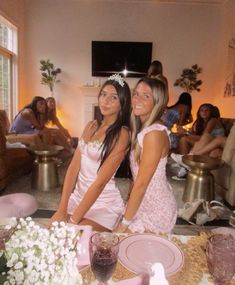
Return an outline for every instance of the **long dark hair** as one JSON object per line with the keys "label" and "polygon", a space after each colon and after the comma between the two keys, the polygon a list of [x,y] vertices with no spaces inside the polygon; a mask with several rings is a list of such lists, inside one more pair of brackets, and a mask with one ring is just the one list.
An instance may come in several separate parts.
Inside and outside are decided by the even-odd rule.
{"label": "long dark hair", "polygon": [[[197,118],[193,125],[193,129],[195,134],[198,135],[202,135],[206,127],[208,122],[211,118],[216,117],[217,114],[216,113],[213,105],[209,103],[201,104],[197,112]],[[201,119],[200,112],[201,108],[204,108],[202,107],[207,107],[210,111],[210,115],[207,121],[205,122],[202,117]]]}
{"label": "long dark hair", "polygon": [[[106,130],[106,134],[102,147],[101,158],[101,162],[100,166],[102,165],[114,147],[119,137],[121,130],[122,127],[125,126],[129,129],[130,125],[130,120],[131,100],[131,96],[130,89],[128,85],[124,80],[124,86],[121,86],[119,82],[115,80],[112,80],[108,79],[103,85],[100,90],[98,97],[99,98],[104,87],[108,85],[112,85],[115,89],[119,98],[121,108],[117,116],[117,118],[115,122]],[[98,129],[101,124],[103,119],[103,115],[101,113],[99,108],[98,107],[97,113],[97,117]]]}
{"label": "long dark hair", "polygon": [[51,110],[47,107],[46,118],[46,122],[51,121],[54,123],[55,122],[56,114],[56,102],[54,97],[48,97],[45,99],[47,104],[49,100],[53,100],[55,105],[55,109]]}
{"label": "long dark hair", "polygon": [[24,107],[19,112],[15,117],[14,119],[16,119],[16,118],[23,110],[27,109],[31,109],[39,123],[40,123],[40,114],[37,110],[37,103],[40,101],[45,101],[46,109],[47,107],[45,98],[38,96],[34,96],[32,100],[30,104],[29,104]]}
{"label": "long dark hair", "polygon": [[149,67],[147,76],[152,77],[150,76],[163,75],[163,67],[161,62],[157,60],[156,60],[154,61],[153,61]]}
{"label": "long dark hair", "polygon": [[180,104],[187,106],[188,106],[188,111],[184,120],[186,122],[190,119],[191,115],[192,105],[192,98],[190,94],[186,92],[182,92],[178,100],[175,104],[168,107],[168,109],[174,108],[176,106]]}

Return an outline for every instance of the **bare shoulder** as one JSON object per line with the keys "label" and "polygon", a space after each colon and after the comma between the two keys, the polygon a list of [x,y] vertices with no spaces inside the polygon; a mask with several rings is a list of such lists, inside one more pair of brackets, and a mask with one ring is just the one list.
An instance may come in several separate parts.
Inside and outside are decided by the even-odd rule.
{"label": "bare shoulder", "polygon": [[208,122],[208,124],[213,125],[213,126],[217,124],[218,124],[219,120],[218,118],[211,118]]}
{"label": "bare shoulder", "polygon": [[82,134],[82,137],[86,136],[88,133],[89,135],[95,131],[98,125],[96,120],[91,120],[93,121],[89,121],[85,127]]}
{"label": "bare shoulder", "polygon": [[148,144],[148,146],[152,146],[156,147],[156,144],[166,143],[164,142],[168,141],[168,136],[165,130],[159,130],[155,129],[145,134],[143,142],[144,144]]}
{"label": "bare shoulder", "polygon": [[218,118],[213,117],[211,118],[210,118],[209,122],[217,122],[218,120]]}
{"label": "bare shoulder", "polygon": [[116,146],[127,147],[125,146],[129,145],[131,137],[128,128],[126,128],[122,127],[120,131],[120,133],[118,139],[116,143]]}
{"label": "bare shoulder", "polygon": [[34,117],[34,113],[33,112],[30,108],[27,108],[23,110],[22,111],[21,113],[24,118],[30,118]]}
{"label": "bare shoulder", "polygon": [[97,121],[95,120],[91,120],[93,121],[89,121],[86,126],[85,129],[87,129],[91,127],[96,126],[97,128]]}
{"label": "bare shoulder", "polygon": [[153,130],[145,134],[144,139],[148,139],[149,140],[153,139],[154,140],[160,138],[158,137],[162,137],[167,136],[167,135],[165,130],[160,130],[154,129],[156,130]]}

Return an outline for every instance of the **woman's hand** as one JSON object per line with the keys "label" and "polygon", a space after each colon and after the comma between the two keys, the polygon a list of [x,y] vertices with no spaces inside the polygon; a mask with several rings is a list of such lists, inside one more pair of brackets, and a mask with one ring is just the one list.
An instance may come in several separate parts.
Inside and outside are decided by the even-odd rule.
{"label": "woman's hand", "polygon": [[51,226],[53,222],[57,221],[60,222],[62,221],[67,222],[68,215],[67,215],[66,211],[65,211],[58,209],[51,218],[49,222],[49,226]]}
{"label": "woman's hand", "polygon": [[115,232],[120,233],[124,233],[128,231],[128,226],[121,223],[112,231]]}

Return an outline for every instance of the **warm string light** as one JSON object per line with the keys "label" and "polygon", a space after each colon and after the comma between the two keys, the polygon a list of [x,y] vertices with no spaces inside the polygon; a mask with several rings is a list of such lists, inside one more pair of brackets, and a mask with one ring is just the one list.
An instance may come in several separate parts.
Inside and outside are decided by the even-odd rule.
{"label": "warm string light", "polygon": [[53,125],[52,121],[48,121],[45,126],[47,127],[45,128],[53,128],[54,125]]}
{"label": "warm string light", "polygon": [[192,123],[189,123],[189,124],[182,126],[180,126],[176,124],[173,125],[171,131],[173,133],[177,133],[186,132],[188,133],[192,128]]}
{"label": "warm string light", "polygon": [[172,134],[173,133],[177,133],[177,128],[178,130],[177,124],[173,124],[173,125],[171,129]]}
{"label": "warm string light", "polygon": [[187,132],[191,130],[192,128],[193,123],[189,123],[189,124],[183,126],[183,130],[184,128]]}
{"label": "warm string light", "polygon": [[[59,120],[64,127],[64,121],[63,119],[64,117],[62,109],[58,108],[56,108],[56,115]],[[46,125],[47,128],[54,128],[56,127],[51,120],[47,122]]]}

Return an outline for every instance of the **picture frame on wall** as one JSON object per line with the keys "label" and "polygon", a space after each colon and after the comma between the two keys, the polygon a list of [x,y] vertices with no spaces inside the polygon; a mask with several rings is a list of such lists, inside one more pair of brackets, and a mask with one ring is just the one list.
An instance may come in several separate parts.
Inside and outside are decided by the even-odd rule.
{"label": "picture frame on wall", "polygon": [[224,93],[224,97],[228,97],[235,96],[235,38],[234,38],[229,41],[228,50],[228,55],[227,64],[226,75]]}

